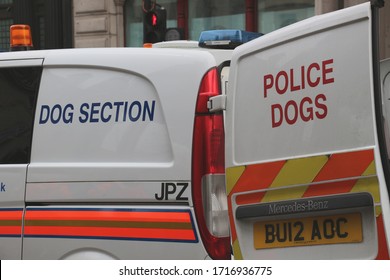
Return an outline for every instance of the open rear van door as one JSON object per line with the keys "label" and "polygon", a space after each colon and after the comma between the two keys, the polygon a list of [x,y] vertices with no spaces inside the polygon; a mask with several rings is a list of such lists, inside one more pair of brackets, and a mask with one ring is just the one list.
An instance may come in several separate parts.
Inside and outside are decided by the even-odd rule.
{"label": "open rear van door", "polygon": [[379,78],[379,65],[375,45],[377,8],[368,2],[360,5],[305,20],[268,34],[235,49],[231,62],[226,112],[226,180],[234,259],[388,259],[389,221],[389,199],[386,178],[388,171],[388,161],[383,130]]}

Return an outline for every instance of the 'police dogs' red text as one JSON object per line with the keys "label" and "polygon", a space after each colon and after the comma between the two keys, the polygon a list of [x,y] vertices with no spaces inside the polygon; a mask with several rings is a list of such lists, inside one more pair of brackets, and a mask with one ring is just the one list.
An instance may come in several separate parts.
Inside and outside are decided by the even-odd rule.
{"label": "'police dogs' red text", "polygon": [[[323,85],[331,84],[335,82],[333,74],[334,70],[333,65],[333,59],[328,59],[320,62],[314,62],[307,66],[302,66],[298,68],[290,69],[288,71],[282,70],[275,75],[271,74],[264,75],[263,80],[263,85],[264,89],[263,96],[265,99],[273,95],[287,97],[284,102],[271,104],[271,110],[272,128],[280,127],[284,122],[290,125],[294,125],[300,120],[307,122],[317,119],[325,119],[328,113],[328,108],[326,104],[327,98],[325,93],[315,91],[316,88]],[[297,99],[301,91],[307,89],[313,89],[309,94]]]}

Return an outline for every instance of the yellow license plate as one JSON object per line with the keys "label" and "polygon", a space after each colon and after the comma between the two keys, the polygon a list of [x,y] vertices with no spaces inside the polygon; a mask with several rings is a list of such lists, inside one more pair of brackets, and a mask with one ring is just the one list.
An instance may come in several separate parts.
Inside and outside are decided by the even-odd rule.
{"label": "yellow license plate", "polygon": [[349,243],[358,243],[363,241],[361,213],[349,213],[349,214],[315,217],[311,217],[273,221],[263,221],[254,223],[254,245],[255,249],[290,247],[328,244]]}

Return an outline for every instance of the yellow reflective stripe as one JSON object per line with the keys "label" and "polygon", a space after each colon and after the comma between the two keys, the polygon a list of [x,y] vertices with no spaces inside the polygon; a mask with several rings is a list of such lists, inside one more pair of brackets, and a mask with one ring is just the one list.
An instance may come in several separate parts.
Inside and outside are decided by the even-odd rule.
{"label": "yellow reflective stripe", "polygon": [[269,190],[264,196],[261,200],[262,203],[269,202],[277,201],[281,200],[285,200],[301,198],[305,192],[307,190],[308,186],[300,186],[298,187],[289,188],[287,192],[285,189],[283,189]]}
{"label": "yellow reflective stripe", "polygon": [[236,260],[243,260],[243,258],[241,250],[239,244],[238,239],[236,239],[233,243],[232,248],[233,246],[234,258]]}
{"label": "yellow reflective stripe", "polygon": [[373,197],[375,203],[380,203],[380,198],[379,185],[377,177],[369,177],[367,178],[362,178],[358,180],[354,186],[351,191],[352,193],[361,192],[366,192],[370,193]]}
{"label": "yellow reflective stripe", "polygon": [[[289,160],[288,160],[272,183],[264,197],[261,201],[264,202],[270,202],[280,200],[285,200],[290,199],[301,198],[305,192],[309,185],[314,179],[321,169],[326,163],[328,159],[324,154],[323,156],[319,156]],[[271,189],[286,186],[291,186],[294,185],[305,185],[291,188],[287,191],[283,189],[273,190]]]}
{"label": "yellow reflective stripe", "polygon": [[369,165],[365,171],[362,175],[363,176],[377,175],[376,174],[376,169],[375,160],[373,160],[370,165]]}
{"label": "yellow reflective stripe", "polygon": [[[374,177],[362,178],[358,180],[354,187],[352,188],[351,192],[369,192],[373,197],[375,203],[380,203],[380,195],[378,178],[376,176]],[[363,176],[371,176],[376,175],[376,168],[375,161],[374,159],[362,175]],[[376,214],[377,218],[382,212],[382,208],[380,206],[376,206],[375,209]]]}
{"label": "yellow reflective stripe", "polygon": [[379,217],[382,213],[382,207],[380,206],[375,206],[375,211],[376,217]]}
{"label": "yellow reflective stripe", "polygon": [[274,188],[284,186],[300,185],[312,183],[312,182],[316,176],[328,160],[328,156],[317,156],[313,157],[303,158],[288,160],[279,173],[269,188]]}
{"label": "yellow reflective stripe", "polygon": [[245,166],[237,166],[239,167],[234,167],[228,168],[227,172],[226,173],[226,186],[227,194],[231,194],[230,193],[245,170]]}

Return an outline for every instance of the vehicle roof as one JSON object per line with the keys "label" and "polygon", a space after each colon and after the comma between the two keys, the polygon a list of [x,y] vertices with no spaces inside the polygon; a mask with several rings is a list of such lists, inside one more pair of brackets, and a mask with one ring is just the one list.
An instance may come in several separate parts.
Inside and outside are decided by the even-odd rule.
{"label": "vehicle roof", "polygon": [[180,49],[195,50],[200,51],[207,52],[211,54],[216,58],[217,64],[219,64],[225,61],[230,61],[232,54],[233,50],[231,49],[223,49],[205,48],[199,47],[199,45],[198,41],[197,41],[176,40],[178,41],[171,41],[161,42],[153,44],[153,48],[175,49]]}
{"label": "vehicle roof", "polygon": [[73,49],[37,50],[6,52],[0,53],[0,61],[12,61],[19,60],[40,59],[44,59],[44,65],[98,65],[115,66],[111,61],[114,57],[118,58],[115,63],[121,60],[121,57],[126,57],[122,63],[130,64],[129,61],[144,59],[145,60],[147,56],[152,58],[151,62],[160,60],[164,61],[168,59],[176,59],[178,56],[181,59],[187,59],[189,63],[194,59],[202,59],[212,66],[216,66],[216,57],[207,52],[199,51],[200,48],[183,49],[173,48],[75,48]]}

